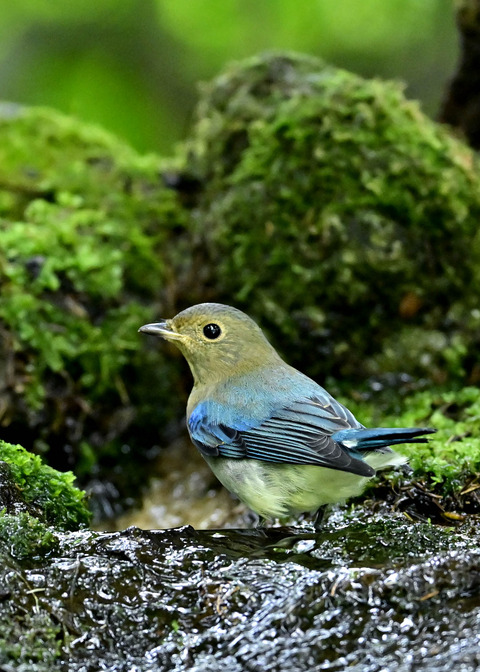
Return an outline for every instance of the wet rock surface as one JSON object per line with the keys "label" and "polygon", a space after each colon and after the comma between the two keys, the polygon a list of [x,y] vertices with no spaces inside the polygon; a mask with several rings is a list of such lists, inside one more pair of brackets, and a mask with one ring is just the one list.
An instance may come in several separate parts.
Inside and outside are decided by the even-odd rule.
{"label": "wet rock surface", "polygon": [[307,527],[257,529],[195,530],[191,527],[147,532],[134,527],[114,534],[85,531],[61,535],[58,549],[51,558],[22,564],[3,553],[0,568],[0,670],[136,671],[171,670],[345,670],[476,670],[480,661],[480,553],[476,541],[478,523],[472,518],[455,530],[406,521],[401,514],[334,513],[319,534]]}

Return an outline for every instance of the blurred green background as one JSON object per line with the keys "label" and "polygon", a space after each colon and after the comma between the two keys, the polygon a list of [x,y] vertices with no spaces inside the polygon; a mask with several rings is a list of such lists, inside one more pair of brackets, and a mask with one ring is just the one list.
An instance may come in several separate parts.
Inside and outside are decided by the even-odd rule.
{"label": "blurred green background", "polygon": [[173,145],[185,136],[196,99],[196,83],[217,75],[225,63],[268,49],[291,49],[320,56],[332,63],[366,76],[400,79],[406,83],[408,96],[421,100],[425,111],[435,117],[445,86],[455,67],[458,49],[452,0],[82,0],[75,2],[60,0],[16,0],[2,5],[0,25],[0,99],[33,105],[47,105],[102,125],[126,139],[137,149],[171,154]]}

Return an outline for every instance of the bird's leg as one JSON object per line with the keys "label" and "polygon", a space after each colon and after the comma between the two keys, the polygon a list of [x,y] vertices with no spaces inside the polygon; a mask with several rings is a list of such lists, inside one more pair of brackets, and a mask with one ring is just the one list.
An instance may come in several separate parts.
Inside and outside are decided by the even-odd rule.
{"label": "bird's leg", "polygon": [[250,510],[247,514],[246,518],[248,522],[248,527],[251,529],[261,529],[266,527],[268,522],[266,518]]}
{"label": "bird's leg", "polygon": [[266,527],[267,525],[267,518],[266,518],[262,516],[258,515],[258,520],[255,526],[256,529],[261,529]]}
{"label": "bird's leg", "polygon": [[324,520],[327,507],[327,505],[322,505],[317,511],[314,520],[314,524],[315,530],[319,531],[321,528]]}

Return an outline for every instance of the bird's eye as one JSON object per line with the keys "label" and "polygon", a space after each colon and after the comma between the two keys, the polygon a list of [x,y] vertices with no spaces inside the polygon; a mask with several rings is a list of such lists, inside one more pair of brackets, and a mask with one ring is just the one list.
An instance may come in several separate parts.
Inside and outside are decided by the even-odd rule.
{"label": "bird's eye", "polygon": [[220,326],[214,323],[208,323],[203,329],[203,333],[205,337],[211,340],[217,339],[220,335],[222,332]]}

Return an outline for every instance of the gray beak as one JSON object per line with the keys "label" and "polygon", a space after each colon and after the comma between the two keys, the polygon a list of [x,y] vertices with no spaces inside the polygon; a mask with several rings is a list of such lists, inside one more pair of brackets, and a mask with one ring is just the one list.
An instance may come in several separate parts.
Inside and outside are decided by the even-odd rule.
{"label": "gray beak", "polygon": [[163,321],[156,323],[152,323],[141,326],[138,331],[140,332],[149,334],[161,337],[167,340],[179,340],[183,337],[177,332],[173,331],[168,322],[169,321]]}

